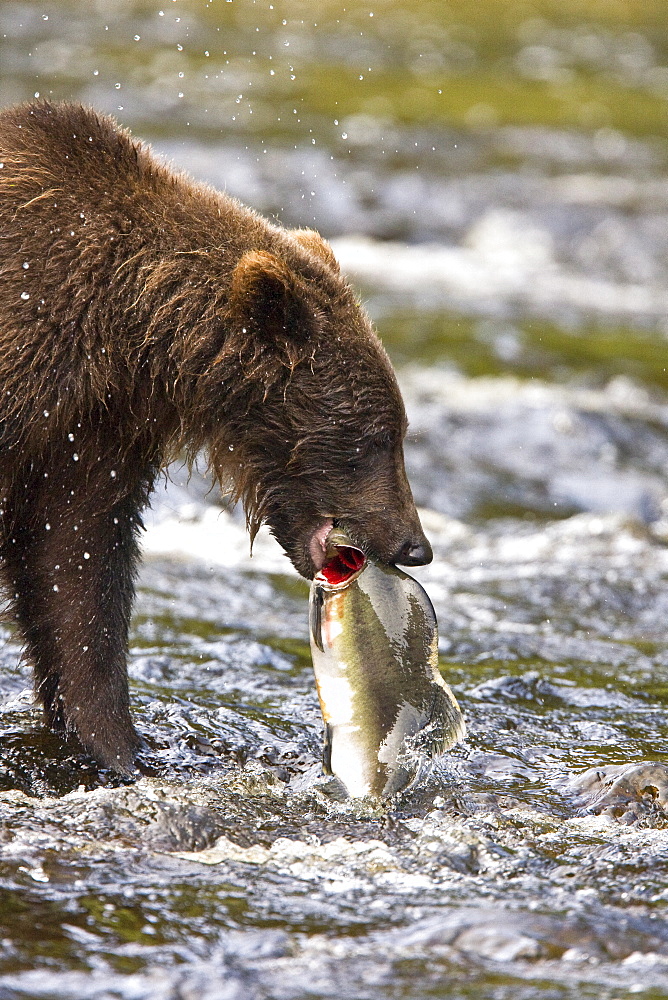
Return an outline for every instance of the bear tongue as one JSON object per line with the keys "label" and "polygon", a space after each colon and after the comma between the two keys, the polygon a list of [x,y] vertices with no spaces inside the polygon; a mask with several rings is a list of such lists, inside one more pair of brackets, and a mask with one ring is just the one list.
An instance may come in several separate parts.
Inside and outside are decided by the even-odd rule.
{"label": "bear tongue", "polygon": [[326,540],[333,526],[333,518],[327,518],[313,534],[310,539],[309,546],[309,553],[316,572],[323,568],[326,558]]}

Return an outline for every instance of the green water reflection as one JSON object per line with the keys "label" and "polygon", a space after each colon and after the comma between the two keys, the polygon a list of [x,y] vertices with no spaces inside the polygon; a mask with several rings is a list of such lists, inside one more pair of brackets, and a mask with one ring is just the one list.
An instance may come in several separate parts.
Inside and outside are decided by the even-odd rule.
{"label": "green water reflection", "polygon": [[660,332],[616,327],[590,326],[567,329],[545,322],[526,320],[514,323],[497,320],[483,320],[445,313],[400,311],[379,317],[376,322],[381,338],[397,364],[416,361],[429,365],[450,363],[455,369],[470,377],[497,375],[501,369],[523,378],[537,377],[560,383],[584,375],[591,384],[603,384],[615,376],[624,375],[655,389],[668,390],[668,341]]}
{"label": "green water reflection", "polygon": [[212,128],[253,135],[293,134],[303,142],[334,138],[334,121],[360,113],[397,123],[445,123],[474,128],[500,124],[536,124],[579,129],[610,127],[635,135],[664,136],[666,120],[668,34],[663,0],[626,0],[618,3],[539,0],[519,4],[502,0],[421,3],[419,17],[405,1],[383,0],[378,4],[323,2],[317,7],[295,0],[272,4],[246,0],[176,0],[162,5],[144,0],[99,0],[93,7],[80,0],[49,4],[5,4],[1,12],[0,61],[4,68],[0,97],[11,100],[32,96],[35,89],[54,97],[95,96],[123,111],[123,117],[159,133]]}

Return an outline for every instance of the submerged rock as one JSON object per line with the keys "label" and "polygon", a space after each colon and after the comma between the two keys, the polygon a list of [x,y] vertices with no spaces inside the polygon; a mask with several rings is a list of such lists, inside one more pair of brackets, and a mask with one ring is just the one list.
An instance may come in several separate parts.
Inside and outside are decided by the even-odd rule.
{"label": "submerged rock", "polygon": [[657,762],[642,762],[629,764],[593,767],[569,781],[565,787],[566,793],[574,796],[574,803],[581,811],[605,816],[625,825],[638,824],[643,826],[662,827],[668,826],[668,765]]}

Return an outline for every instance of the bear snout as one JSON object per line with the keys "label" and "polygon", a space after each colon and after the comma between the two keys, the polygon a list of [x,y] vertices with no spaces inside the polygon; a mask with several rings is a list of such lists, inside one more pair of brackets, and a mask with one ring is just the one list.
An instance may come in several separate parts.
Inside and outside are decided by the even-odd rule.
{"label": "bear snout", "polygon": [[407,539],[401,546],[392,563],[407,566],[413,566],[426,565],[432,562],[433,558],[433,551],[429,541],[422,533],[420,536]]}
{"label": "bear snout", "polygon": [[376,512],[367,516],[349,517],[343,516],[339,523],[356,545],[360,547],[368,557],[386,565],[418,566],[430,563],[433,559],[433,552],[430,543],[426,537],[419,522],[417,511],[413,510],[413,516],[402,516],[403,511],[395,511],[393,518],[391,510],[386,508],[381,519]]}

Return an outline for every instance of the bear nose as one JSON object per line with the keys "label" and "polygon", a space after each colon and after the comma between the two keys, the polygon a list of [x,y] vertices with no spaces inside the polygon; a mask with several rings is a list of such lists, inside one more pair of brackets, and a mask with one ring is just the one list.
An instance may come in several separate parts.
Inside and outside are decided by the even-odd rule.
{"label": "bear nose", "polygon": [[433,552],[430,543],[423,535],[421,538],[407,540],[402,546],[394,562],[401,565],[410,566],[426,565],[432,561],[433,557]]}

